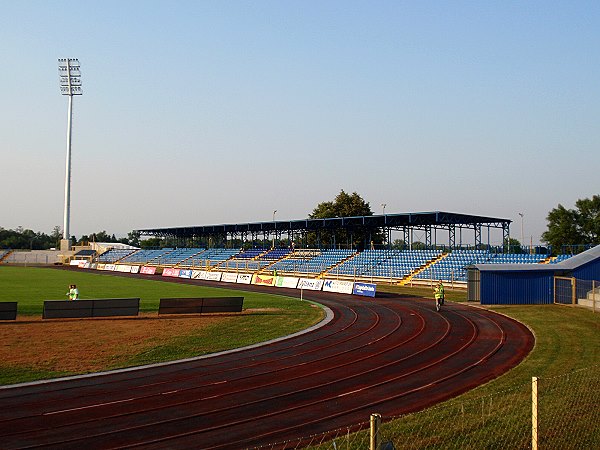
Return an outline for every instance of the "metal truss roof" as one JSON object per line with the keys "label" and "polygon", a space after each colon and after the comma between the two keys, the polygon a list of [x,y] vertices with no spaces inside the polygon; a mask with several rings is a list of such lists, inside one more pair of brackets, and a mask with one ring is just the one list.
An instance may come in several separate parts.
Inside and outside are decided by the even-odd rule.
{"label": "metal truss roof", "polygon": [[141,229],[137,231],[144,235],[182,237],[206,236],[218,234],[255,233],[281,233],[297,231],[334,230],[348,229],[373,228],[401,229],[406,228],[424,228],[428,227],[439,228],[459,227],[472,228],[483,226],[506,229],[512,221],[508,219],[497,218],[438,211],[433,212],[420,212],[350,217],[341,217],[321,219],[307,219],[287,221],[275,221],[248,223],[159,228]]}

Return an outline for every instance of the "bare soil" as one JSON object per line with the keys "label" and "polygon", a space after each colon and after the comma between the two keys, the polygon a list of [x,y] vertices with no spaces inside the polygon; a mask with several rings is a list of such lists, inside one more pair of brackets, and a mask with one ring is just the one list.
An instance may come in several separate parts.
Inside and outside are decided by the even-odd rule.
{"label": "bare soil", "polygon": [[46,320],[35,318],[0,323],[0,360],[3,366],[26,367],[44,370],[76,372],[87,372],[103,370],[153,347],[166,343],[178,336],[186,335],[205,327],[226,320],[227,315],[193,316],[180,316],[172,318],[159,317],[155,314],[142,314],[135,318],[88,319],[68,319]]}

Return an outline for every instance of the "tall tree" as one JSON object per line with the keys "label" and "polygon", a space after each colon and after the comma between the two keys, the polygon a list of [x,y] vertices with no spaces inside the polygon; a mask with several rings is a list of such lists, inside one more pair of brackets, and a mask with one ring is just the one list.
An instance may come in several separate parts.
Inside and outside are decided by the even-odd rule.
{"label": "tall tree", "polygon": [[542,235],[542,241],[552,246],[555,252],[559,252],[563,246],[571,246],[596,245],[600,244],[600,195],[595,195],[590,199],[578,199],[575,205],[577,209],[568,209],[560,204],[549,212],[547,217],[548,229]]}
{"label": "tall tree", "polygon": [[[374,246],[383,243],[383,236],[380,229],[373,227],[356,226],[354,229],[330,231],[324,230],[309,233],[307,237],[310,246],[335,247],[369,248],[372,242]],[[309,216],[312,219],[320,219],[340,217],[369,216],[373,215],[369,202],[367,202],[356,192],[349,194],[342,189],[334,200],[322,202],[317,205]]]}

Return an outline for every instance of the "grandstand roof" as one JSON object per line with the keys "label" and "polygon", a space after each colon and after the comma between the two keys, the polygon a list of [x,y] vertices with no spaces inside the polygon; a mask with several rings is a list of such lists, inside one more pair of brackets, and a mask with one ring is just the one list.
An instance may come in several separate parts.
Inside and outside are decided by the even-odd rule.
{"label": "grandstand roof", "polygon": [[144,235],[182,237],[200,236],[218,234],[247,232],[268,233],[273,232],[304,231],[363,228],[384,228],[399,229],[403,228],[444,227],[454,226],[469,228],[480,226],[486,226],[498,228],[507,228],[512,221],[508,219],[497,218],[438,211],[433,212],[421,212],[349,217],[340,217],[321,219],[306,219],[286,221],[276,221],[230,224],[141,229],[137,231]]}

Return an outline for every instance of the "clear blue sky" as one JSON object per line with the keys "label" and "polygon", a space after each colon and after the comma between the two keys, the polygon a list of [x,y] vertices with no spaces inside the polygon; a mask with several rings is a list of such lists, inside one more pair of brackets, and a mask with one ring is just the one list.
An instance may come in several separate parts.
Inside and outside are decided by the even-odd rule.
{"label": "clear blue sky", "polygon": [[57,58],[76,57],[81,61],[84,96],[74,98],[71,233],[77,236],[103,230],[122,236],[136,228],[214,224],[270,220],[276,208],[278,219],[304,219],[319,202],[333,199],[341,189],[361,194],[378,214],[384,202],[388,213],[441,210],[513,219],[512,236],[520,238],[520,212],[524,213],[524,235],[537,243],[546,226],[546,214],[560,203],[571,208],[576,200],[600,193],[600,51],[600,2],[356,1],[59,1],[3,1],[0,22],[1,89],[0,132],[1,227],[24,227],[49,233],[56,224],[62,226],[66,143],[67,98],[59,93]]}

